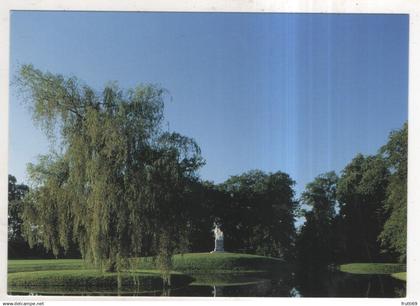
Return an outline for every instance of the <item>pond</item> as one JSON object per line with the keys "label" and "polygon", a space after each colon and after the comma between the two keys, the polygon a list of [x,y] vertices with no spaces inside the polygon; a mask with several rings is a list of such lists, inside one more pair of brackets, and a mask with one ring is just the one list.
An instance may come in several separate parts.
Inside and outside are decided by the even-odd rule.
{"label": "pond", "polygon": [[243,283],[236,284],[210,285],[192,285],[171,291],[171,296],[199,296],[232,297],[388,297],[400,297],[405,296],[406,288],[405,282],[393,278],[387,275],[358,275],[339,272],[327,272],[315,278],[301,277],[293,274],[288,277],[283,276],[279,278],[273,277],[269,278],[245,279]]}
{"label": "pond", "polygon": [[279,275],[249,274],[244,275],[238,274],[210,275],[192,275],[197,280],[187,286],[176,288],[143,292],[96,290],[75,290],[75,288],[64,288],[54,291],[45,289],[27,290],[12,289],[8,294],[19,295],[82,295],[105,296],[179,296],[214,297],[382,297],[386,298],[395,297],[404,297],[406,293],[406,285],[404,281],[397,280],[387,275],[358,275],[335,271],[328,271],[306,275],[291,273]]}

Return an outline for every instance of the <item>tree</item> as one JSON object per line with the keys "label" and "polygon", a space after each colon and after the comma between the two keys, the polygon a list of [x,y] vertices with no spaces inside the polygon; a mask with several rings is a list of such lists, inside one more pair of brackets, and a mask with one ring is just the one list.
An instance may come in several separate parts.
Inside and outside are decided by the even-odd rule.
{"label": "tree", "polygon": [[388,185],[389,173],[385,160],[379,156],[364,156],[359,154],[345,167],[339,180],[337,186],[337,198],[339,202],[340,210],[340,227],[344,244],[344,248],[342,252],[345,260],[363,260],[374,261],[380,259],[380,249],[378,241],[378,236],[382,229],[385,219],[383,208],[386,196],[386,190]]}
{"label": "tree", "polygon": [[297,247],[298,259],[301,265],[306,266],[313,266],[322,267],[326,264],[328,264],[335,260],[335,235],[333,229],[334,223],[334,219],[336,215],[336,186],[338,179],[337,175],[333,172],[328,172],[315,178],[313,182],[309,183],[302,194],[300,201],[303,213],[306,220],[301,229],[297,239]]}
{"label": "tree", "polygon": [[23,210],[22,200],[25,195],[29,190],[29,186],[22,184],[17,184],[17,180],[14,176],[9,174],[8,177],[8,241],[23,241],[21,226],[23,221],[21,217]]}
{"label": "tree", "polygon": [[380,152],[385,160],[391,172],[388,187],[386,191],[387,195],[385,202],[385,210],[388,216],[381,233],[379,237],[382,247],[386,252],[395,253],[399,256],[400,261],[406,261],[407,218],[407,161],[408,139],[408,126],[406,122],[403,127],[399,130],[391,132],[388,142],[381,148]]}
{"label": "tree", "polygon": [[307,185],[305,190],[302,194],[301,199],[301,203],[310,207],[312,209],[308,211],[312,213],[317,220],[324,220],[328,223],[331,223],[336,214],[336,186],[338,179],[337,175],[333,172],[327,172],[329,173],[322,174],[315,178],[315,180]]}
{"label": "tree", "polygon": [[33,245],[39,241],[57,255],[61,247],[67,250],[71,241],[77,243],[84,258],[109,271],[120,270],[127,264],[129,258],[144,255],[156,255],[162,270],[169,271],[171,255],[185,243],[186,231],[185,192],[188,182],[196,176],[196,170],[204,163],[198,146],[193,140],[182,135],[163,131],[164,89],[151,85],[142,85],[126,91],[120,90],[116,84],[108,84],[100,94],[73,77],[68,78],[34,69],[30,64],[21,67],[17,85],[25,92],[35,122],[40,125],[52,142],[59,142],[59,150],[53,150],[49,155],[40,157],[38,164],[31,165],[28,170],[35,189],[26,198],[26,208],[24,214],[24,226],[29,242]]}
{"label": "tree", "polygon": [[188,190],[188,220],[189,234],[188,243],[189,241],[188,250],[194,252],[210,252],[214,247],[214,235],[213,231],[214,223],[220,221],[219,216],[222,214],[219,209],[223,209],[223,203],[226,203],[226,194],[218,189],[212,182],[197,180],[191,181]]}
{"label": "tree", "polygon": [[219,208],[219,216],[225,235],[226,249],[240,250],[261,255],[287,258],[291,256],[293,247],[295,230],[294,225],[294,215],[296,204],[294,200],[293,181],[288,175],[280,171],[267,174],[258,170],[253,170],[238,176],[233,176],[218,187],[226,193],[225,201],[221,202],[222,208]]}

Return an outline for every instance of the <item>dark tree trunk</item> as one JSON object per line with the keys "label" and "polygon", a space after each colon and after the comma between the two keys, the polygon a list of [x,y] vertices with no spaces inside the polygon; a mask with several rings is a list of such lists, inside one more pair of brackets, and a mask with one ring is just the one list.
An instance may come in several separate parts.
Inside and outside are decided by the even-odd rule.
{"label": "dark tree trunk", "polygon": [[105,270],[107,272],[116,272],[117,268],[117,264],[115,259],[111,258],[110,258],[108,262],[107,266]]}

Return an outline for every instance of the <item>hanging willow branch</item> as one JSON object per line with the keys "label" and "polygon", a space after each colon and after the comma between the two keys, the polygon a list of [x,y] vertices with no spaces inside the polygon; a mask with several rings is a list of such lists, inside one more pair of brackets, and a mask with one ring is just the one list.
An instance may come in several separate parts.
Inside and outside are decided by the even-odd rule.
{"label": "hanging willow branch", "polygon": [[163,271],[170,271],[172,254],[180,247],[185,231],[184,196],[187,182],[203,163],[199,148],[193,140],[176,133],[162,133],[164,100],[165,91],[157,86],[143,85],[124,92],[115,84],[110,84],[99,94],[86,85],[81,85],[78,80],[40,71],[29,65],[21,67],[17,83],[27,95],[26,101],[32,112],[33,118],[51,138],[58,137],[54,133],[58,127],[62,153],[41,157],[38,163],[27,168],[35,189],[26,197],[26,208],[24,214],[24,226],[26,237],[31,244],[41,243],[57,255],[61,249],[67,250],[71,240],[78,245],[83,257],[105,270],[121,270],[127,265],[128,259],[144,255],[155,255]]}

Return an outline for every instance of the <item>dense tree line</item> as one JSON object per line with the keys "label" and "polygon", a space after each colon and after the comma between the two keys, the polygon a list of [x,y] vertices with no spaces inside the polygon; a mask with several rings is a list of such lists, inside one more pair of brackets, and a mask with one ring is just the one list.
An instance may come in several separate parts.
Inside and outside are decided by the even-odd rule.
{"label": "dense tree line", "polygon": [[336,237],[337,231],[333,230],[336,226],[336,211],[335,206],[336,192],[336,188],[338,177],[334,172],[330,172],[316,177],[314,181],[307,185],[306,190],[302,193],[301,202],[307,205],[309,209],[302,210],[302,214],[306,220],[304,225],[299,231],[296,243],[297,249],[297,256],[299,261],[308,265],[318,265],[327,264],[334,260],[336,256],[336,251],[331,241],[337,241]]}
{"label": "dense tree line", "polygon": [[[28,167],[32,188],[17,184],[13,177],[9,176],[9,254],[15,252],[16,242],[42,249],[45,256],[79,255],[106,270],[119,270],[128,264],[127,259],[138,256],[156,256],[163,270],[168,271],[171,265],[171,255],[177,252],[208,252],[214,248],[212,229],[215,222],[220,224],[225,235],[225,250],[250,253],[298,261],[303,264],[320,266],[335,262],[351,261],[406,260],[407,124],[400,130],[391,133],[388,143],[374,156],[357,155],[343,170],[339,176],[333,172],[320,175],[307,185],[299,200],[295,199],[294,182],[287,173],[280,172],[270,173],[254,170],[233,176],[221,184],[203,181],[197,176],[197,171],[204,163],[199,147],[194,140],[174,132],[164,131],[164,90],[153,85],[141,86],[124,92],[114,84],[107,85],[101,93],[75,79],[43,72],[30,66],[22,66],[18,83],[25,94],[34,120],[59,147]],[[295,218],[299,215],[304,216],[306,221],[300,229],[295,229]]]}
{"label": "dense tree line", "polygon": [[24,220],[21,218],[24,210],[24,197],[29,193],[29,186],[22,184],[18,184],[16,179],[13,175],[9,175],[8,178],[8,251],[8,258],[53,258],[59,256],[62,258],[80,258],[80,253],[76,245],[72,243],[69,249],[65,253],[64,250],[60,250],[60,253],[56,256],[51,252],[47,251],[42,244],[36,244],[31,248],[22,232],[22,227]]}
{"label": "dense tree line", "polygon": [[257,170],[253,170],[230,178],[221,184],[216,185],[209,182],[195,182],[195,190],[191,192],[190,220],[192,230],[190,234],[190,251],[211,251],[214,246],[212,231],[215,222],[220,225],[224,233],[225,250],[285,258],[290,258],[293,253],[293,247],[295,235],[294,219],[294,212],[297,204],[294,200],[293,182],[289,176],[283,172],[267,173]]}
{"label": "dense tree line", "polygon": [[[297,250],[299,263],[306,265],[321,265],[331,263],[362,261],[368,262],[397,260],[404,261],[406,257],[407,187],[407,123],[400,130],[392,132],[387,143],[373,156],[357,155],[342,171],[339,178],[333,173],[327,173],[316,178],[312,183],[308,184],[300,200],[306,220],[299,233],[297,241]],[[309,205],[310,209],[303,209]]]}
{"label": "dense tree line", "polygon": [[[187,229],[184,234],[186,235],[184,245],[176,251],[207,252],[214,248],[214,239],[212,230],[216,222],[220,224],[225,234],[225,248],[231,251],[249,253],[291,259],[293,255],[294,239],[295,241],[294,213],[297,204],[294,200],[293,182],[287,174],[280,172],[270,173],[254,170],[238,176],[234,176],[222,184],[216,185],[210,182],[203,182],[197,179],[191,180],[186,185],[183,211]],[[32,246],[41,248],[47,258],[54,256],[62,258],[70,255],[78,257],[74,249],[74,242],[70,241],[71,247],[65,249],[61,246],[54,252],[48,252],[42,247],[46,245],[45,241],[32,241]],[[9,220],[19,220],[19,226],[14,226],[13,222],[9,222],[11,228],[20,228],[24,214],[24,201],[20,199],[19,214],[10,215]],[[41,197],[43,190],[36,189],[30,193]],[[20,248],[20,256],[28,257],[28,253]],[[50,219],[51,225],[46,224],[43,228],[56,224],[54,219]],[[36,257],[40,255],[34,251],[29,257]],[[144,255],[155,255],[151,249]],[[31,233],[27,240],[33,239],[35,233]],[[35,201],[28,196],[25,201]],[[22,235],[19,229],[20,238],[24,241]],[[47,193],[45,202],[49,197]],[[34,209],[30,205],[28,209]]]}
{"label": "dense tree line", "polygon": [[294,213],[296,205],[294,201],[294,192],[293,188],[294,182],[288,175],[282,172],[270,173],[254,170],[237,176],[233,176],[219,186],[219,189],[227,195],[227,199],[223,208],[219,209],[219,217],[226,233],[225,243],[227,248],[244,252],[283,258],[290,258],[292,254],[295,230],[294,223]]}
{"label": "dense tree line", "polygon": [[16,179],[13,175],[9,175],[8,178],[8,258],[14,258],[27,255],[36,253],[35,251],[31,251],[28,244],[25,240],[22,234],[22,225],[23,221],[21,216],[23,209],[23,199],[25,195],[29,190],[28,186],[24,184],[18,184]]}
{"label": "dense tree line", "polygon": [[384,227],[379,237],[381,243],[381,247],[398,257],[400,261],[406,261],[407,241],[407,171],[408,165],[407,161],[408,151],[408,127],[406,123],[402,129],[392,132],[386,145],[382,147],[380,152],[390,170],[389,183],[386,190],[387,194],[384,205],[386,219],[385,220]]}

